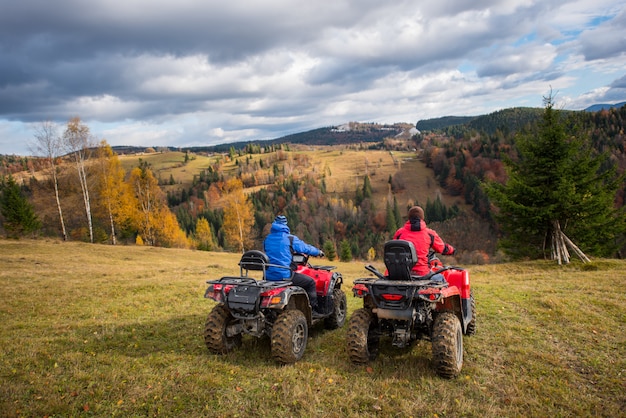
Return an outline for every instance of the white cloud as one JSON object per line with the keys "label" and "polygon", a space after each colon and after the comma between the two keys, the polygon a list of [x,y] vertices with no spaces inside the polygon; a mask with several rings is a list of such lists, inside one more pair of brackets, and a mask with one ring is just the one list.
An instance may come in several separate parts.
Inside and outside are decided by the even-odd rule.
{"label": "white cloud", "polygon": [[275,0],[256,2],[191,1],[99,0],[90,3],[0,0],[0,153],[26,153],[25,139],[32,136],[29,123],[51,118],[61,124],[77,114],[96,134],[114,145],[187,146],[274,138],[290,133],[357,120],[385,123],[404,122],[414,123],[419,119],[449,115],[475,115],[515,106],[542,106],[542,97],[553,87],[567,105],[582,108],[599,101],[623,101],[624,89],[613,83],[626,75],[626,17],[624,0],[485,0],[399,1],[388,4],[373,0],[340,0],[328,3]]}

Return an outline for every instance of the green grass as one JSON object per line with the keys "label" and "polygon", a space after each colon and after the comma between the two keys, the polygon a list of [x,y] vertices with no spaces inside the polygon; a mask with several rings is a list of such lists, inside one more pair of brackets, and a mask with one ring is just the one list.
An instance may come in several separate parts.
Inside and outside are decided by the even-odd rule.
{"label": "green grass", "polygon": [[[323,417],[390,416],[407,417],[624,416],[626,401],[626,261],[596,260],[590,268],[577,263],[560,267],[550,262],[468,266],[478,307],[477,335],[465,338],[465,363],[459,379],[442,380],[432,370],[430,344],[422,340],[410,349],[395,349],[383,341],[379,358],[365,367],[350,364],[345,348],[345,327],[331,332],[315,326],[302,361],[283,367],[272,360],[267,339],[244,338],[243,348],[226,355],[209,354],[202,339],[204,320],[215,303],[203,298],[206,280],[237,273],[238,255],[146,247],[120,247],[40,240],[0,241],[0,417],[72,416],[224,416]],[[335,263],[346,280],[344,289],[348,295],[349,313],[360,307],[360,300],[350,296],[351,281],[368,275],[363,262]]]}

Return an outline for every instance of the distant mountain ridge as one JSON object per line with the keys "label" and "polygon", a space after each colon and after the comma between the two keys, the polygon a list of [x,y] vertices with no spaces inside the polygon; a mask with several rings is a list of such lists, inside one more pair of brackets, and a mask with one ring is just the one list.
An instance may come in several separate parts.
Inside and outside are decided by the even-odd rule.
{"label": "distant mountain ridge", "polygon": [[517,107],[500,110],[486,115],[467,117],[450,116],[425,120],[421,120],[416,123],[416,128],[420,131],[427,131],[440,130],[460,126],[491,134],[498,130],[505,132],[518,131],[541,116],[544,109],[540,108]]}
{"label": "distant mountain ridge", "polygon": [[611,108],[620,108],[625,105],[626,105],[626,101],[614,104],[597,104],[590,106],[585,109],[585,111],[592,112],[603,110],[607,110]]}
{"label": "distant mountain ridge", "polygon": [[[467,128],[490,134],[500,131],[505,133],[519,131],[540,118],[544,108],[517,107],[500,110],[486,115],[472,116],[447,116],[429,119],[419,120],[414,126],[408,123],[382,124],[352,122],[337,126],[324,127],[272,139],[244,141],[214,145],[187,147],[159,147],[160,149],[167,148],[171,150],[187,150],[193,152],[228,152],[231,148],[241,149],[250,144],[258,144],[277,145],[286,143],[312,145],[335,145],[361,143],[380,143],[386,138],[402,137],[406,138],[423,131],[446,130]],[[593,112],[613,108],[620,108],[626,105],[626,101],[614,104],[596,104],[588,107],[584,112]],[[147,147],[114,146],[113,149],[120,154],[141,152],[145,151]],[[569,109],[563,112],[574,112]]]}
{"label": "distant mountain ridge", "polygon": [[[419,120],[416,124],[416,128],[421,131],[428,131],[444,129],[459,125],[463,125],[473,129],[491,134],[497,129],[504,131],[518,131],[528,124],[540,117],[544,110],[544,108],[517,107],[500,110],[486,115],[472,116],[447,116],[431,119]],[[618,109],[626,105],[626,101],[614,104],[595,104],[583,110],[589,112],[595,112],[612,108]],[[575,112],[571,110],[564,110],[564,112]]]}

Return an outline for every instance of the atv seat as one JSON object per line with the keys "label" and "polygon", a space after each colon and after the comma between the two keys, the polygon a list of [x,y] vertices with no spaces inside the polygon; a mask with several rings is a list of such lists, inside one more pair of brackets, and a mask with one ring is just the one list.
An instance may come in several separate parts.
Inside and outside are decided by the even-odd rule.
{"label": "atv seat", "polygon": [[384,245],[384,262],[387,269],[388,277],[391,280],[412,280],[412,275],[411,270],[417,262],[417,257],[415,248],[412,242],[404,240],[389,240]]}
{"label": "atv seat", "polygon": [[241,271],[241,275],[244,276],[244,270],[246,271],[245,276],[247,276],[247,271],[253,270],[254,271],[262,271],[264,272],[269,265],[269,259],[266,254],[260,251],[256,250],[250,250],[245,252],[240,260],[239,264]]}
{"label": "atv seat", "polygon": [[268,257],[264,252],[256,250],[247,250],[242,256],[239,263],[240,269],[240,275],[243,277],[248,277],[248,271],[262,271],[263,279],[265,279],[265,274],[268,267],[274,267],[283,268],[291,271],[291,268],[288,266],[282,266],[271,264]]}

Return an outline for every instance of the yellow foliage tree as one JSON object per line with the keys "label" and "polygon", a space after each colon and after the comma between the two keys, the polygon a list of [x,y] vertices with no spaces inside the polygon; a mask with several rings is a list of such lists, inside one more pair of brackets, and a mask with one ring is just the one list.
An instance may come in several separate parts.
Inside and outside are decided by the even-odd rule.
{"label": "yellow foliage tree", "polygon": [[110,237],[112,245],[116,244],[117,225],[126,224],[133,218],[133,211],[136,206],[136,200],[133,195],[129,184],[124,181],[125,174],[118,157],[107,143],[103,140],[97,150],[96,188],[99,198],[96,204],[96,210],[104,216],[110,225]]}
{"label": "yellow foliage tree", "polygon": [[189,241],[185,234],[180,228],[176,219],[167,206],[165,196],[152,172],[146,163],[140,162],[140,166],[133,169],[130,174],[129,183],[136,199],[136,204],[133,219],[138,233],[147,245],[157,246],[189,248]]}
{"label": "yellow foliage tree", "polygon": [[205,251],[211,251],[215,250],[216,245],[213,236],[208,220],[205,218],[198,218],[196,224],[196,230],[195,235],[196,245],[197,249]]}
{"label": "yellow foliage tree", "polygon": [[185,233],[180,227],[176,217],[169,209],[166,204],[165,206],[161,206],[156,218],[159,222],[157,229],[156,227],[157,244],[165,247],[186,248],[190,248],[191,244]]}
{"label": "yellow foliage tree", "polygon": [[253,205],[248,199],[243,190],[243,184],[241,180],[237,178],[232,178],[225,183],[225,199],[223,228],[226,246],[230,248],[239,250],[243,253],[247,249],[252,248],[253,240],[251,237],[251,231],[254,224]]}

